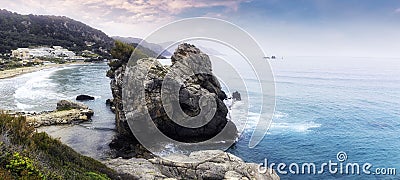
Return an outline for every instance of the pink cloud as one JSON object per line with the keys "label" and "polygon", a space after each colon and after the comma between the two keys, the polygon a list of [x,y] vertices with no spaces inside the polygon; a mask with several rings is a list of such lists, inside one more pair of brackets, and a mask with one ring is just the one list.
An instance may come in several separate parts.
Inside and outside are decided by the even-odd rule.
{"label": "pink cloud", "polygon": [[[0,7],[20,13],[27,14],[31,13],[36,14],[45,14],[66,16],[86,23],[91,26],[104,28],[104,25],[117,24],[122,28],[122,24],[135,25],[139,28],[147,25],[144,24],[155,24],[155,26],[163,25],[177,19],[177,16],[184,11],[189,9],[213,7],[222,7],[226,10],[222,12],[214,12],[211,10],[207,12],[204,12],[204,16],[219,17],[224,17],[225,13],[235,11],[237,11],[241,3],[249,1],[250,0],[132,0],[48,0],[0,0]],[[105,30],[113,33],[117,30],[109,29],[111,30]]]}

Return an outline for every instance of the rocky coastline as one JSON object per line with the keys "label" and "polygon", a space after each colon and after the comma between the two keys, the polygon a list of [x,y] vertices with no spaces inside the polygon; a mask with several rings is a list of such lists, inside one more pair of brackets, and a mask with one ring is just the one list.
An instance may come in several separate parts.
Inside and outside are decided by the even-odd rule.
{"label": "rocky coastline", "polygon": [[[145,58],[137,59],[139,69],[150,69],[148,77],[143,85],[146,89],[146,104],[136,104],[140,106],[147,106],[153,121],[161,131],[171,138],[186,142],[199,142],[211,138],[224,131],[225,135],[218,142],[224,141],[230,143],[237,140],[237,130],[235,124],[227,118],[230,109],[223,101],[230,99],[222,90],[217,78],[212,74],[210,58],[193,45],[181,44],[171,58],[173,64],[180,62],[180,66],[174,69],[170,67],[161,65],[155,58]],[[103,160],[102,163],[120,175],[114,179],[152,179],[156,180],[211,179],[241,180],[254,179],[269,179],[276,180],[280,177],[272,170],[261,174],[258,170],[258,164],[248,163],[234,155],[220,150],[204,150],[194,151],[188,154],[183,154],[175,152],[170,153],[165,157],[160,157],[146,150],[136,139],[130,129],[123,110],[122,95],[123,79],[128,60],[124,59],[114,60],[109,63],[110,67],[108,74],[111,79],[111,87],[113,98],[105,102],[115,114],[117,135],[109,145],[115,152],[112,159]],[[216,101],[217,107],[216,112],[208,124],[199,128],[185,128],[173,122],[164,110],[161,98],[161,86],[165,75],[172,71],[177,76],[187,76],[179,92],[179,103],[186,114],[192,116],[196,115],[207,106],[199,103],[202,96],[212,97]],[[26,122],[31,126],[38,128],[44,126],[73,124],[90,121],[95,112],[82,103],[66,100],[58,101],[56,110],[37,113],[21,112],[8,112],[9,115],[26,117]],[[196,68],[187,63],[188,59],[194,60],[196,65],[204,67],[210,71],[203,74],[186,75],[191,74],[191,69]],[[92,96],[82,95],[77,97],[77,100],[93,100]],[[240,100],[240,94],[234,93],[233,101]]]}
{"label": "rocky coastline", "polygon": [[150,158],[152,159],[136,158],[124,159],[120,158],[108,160],[103,162],[108,167],[117,171],[117,173],[131,176],[135,179],[156,180],[170,180],[197,179],[201,180],[210,179],[239,180],[276,180],[280,179],[275,171],[268,171],[262,174],[258,172],[258,164],[250,163],[246,163],[240,158],[229,153],[218,150],[205,150],[191,153],[189,156],[180,154],[173,154],[175,161],[186,160],[189,158],[196,159],[203,159],[203,157],[213,157],[209,159],[191,163],[181,163],[169,161],[158,157]]}
{"label": "rocky coastline", "polygon": [[[172,64],[179,62],[177,69],[170,66],[163,66],[154,58],[144,58],[134,60],[137,65],[137,70],[146,69],[150,69],[143,85],[146,93],[146,104],[136,104],[137,107],[143,106],[147,106],[149,113],[155,125],[168,137],[186,142],[199,142],[214,136],[224,130],[227,134],[224,140],[236,140],[237,136],[237,130],[235,125],[227,119],[228,109],[224,103],[227,96],[222,90],[217,78],[212,73],[212,69],[209,57],[194,46],[189,44],[180,44],[171,58]],[[232,154],[218,150],[206,150],[196,151],[186,155],[175,153],[170,154],[175,160],[200,157],[203,159],[211,158],[203,161],[192,163],[182,163],[172,162],[156,156],[145,150],[136,139],[130,129],[124,113],[124,109],[122,101],[122,88],[125,87],[123,82],[125,76],[136,77],[135,74],[125,74],[129,58],[123,59],[114,59],[109,63],[110,69],[106,75],[111,78],[111,87],[113,98],[107,101],[107,103],[116,116],[116,123],[117,135],[109,146],[115,150],[117,158],[104,161],[107,166],[123,174],[128,174],[138,179],[259,179],[279,179],[279,176],[273,171],[268,171],[264,174],[260,174],[257,169],[258,165],[251,163],[247,163]],[[207,95],[213,98],[217,104],[217,109],[215,114],[209,123],[199,128],[186,128],[178,125],[171,120],[163,108],[161,100],[161,86],[165,77],[168,73],[172,73],[178,76],[186,76],[179,91],[179,104],[187,115],[193,116],[197,115],[202,108],[199,104],[200,97]],[[207,73],[193,74],[193,69],[200,67],[207,69]],[[186,63],[190,60],[195,62],[195,65]],[[236,99],[240,100],[236,93]]]}
{"label": "rocky coastline", "polygon": [[71,124],[80,122],[89,121],[94,114],[93,110],[89,109],[89,107],[83,104],[67,100],[62,100],[57,103],[57,109],[53,111],[46,111],[37,113],[35,112],[32,113],[28,112],[8,112],[8,114],[13,115],[26,117],[26,120],[29,125],[37,128],[42,126],[61,125]]}

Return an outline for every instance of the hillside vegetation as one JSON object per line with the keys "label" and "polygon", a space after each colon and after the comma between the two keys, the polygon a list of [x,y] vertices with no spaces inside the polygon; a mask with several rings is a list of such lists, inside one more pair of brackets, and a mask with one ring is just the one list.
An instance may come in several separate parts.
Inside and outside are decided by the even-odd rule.
{"label": "hillside vegetation", "polygon": [[0,179],[4,180],[11,179],[94,179],[99,180],[127,178],[119,175],[115,172],[99,162],[91,158],[79,154],[69,147],[63,144],[58,140],[50,137],[45,133],[36,133],[33,127],[28,126],[24,117],[15,117],[1,113],[0,116]]}
{"label": "hillside vegetation", "polygon": [[107,51],[113,46],[114,40],[101,31],[93,28],[85,24],[66,17],[56,16],[30,15],[22,15],[4,10],[0,10],[0,53],[10,52],[10,50],[15,49],[19,47],[40,46],[44,45],[49,46],[62,46],[68,48],[69,50],[76,51],[91,50],[99,54],[107,54]]}

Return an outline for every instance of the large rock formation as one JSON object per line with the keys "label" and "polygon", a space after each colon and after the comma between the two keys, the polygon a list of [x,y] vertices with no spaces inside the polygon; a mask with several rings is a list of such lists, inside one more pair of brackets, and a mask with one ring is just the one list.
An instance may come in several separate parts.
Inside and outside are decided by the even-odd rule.
{"label": "large rock formation", "polygon": [[214,157],[209,159],[194,163],[179,163],[170,161],[156,157],[148,160],[139,158],[124,159],[120,158],[105,161],[104,164],[122,174],[126,174],[138,179],[200,179],[198,180],[207,179],[246,180],[252,179],[263,180],[278,180],[280,179],[276,172],[268,170],[264,173],[260,173],[258,170],[258,165],[253,163],[246,163],[239,158],[231,154],[217,150],[212,150],[208,151],[200,151],[191,153],[189,156],[174,154],[174,159],[185,161],[188,159],[206,159],[203,157]]}
{"label": "large rock formation", "polygon": [[[136,179],[161,179],[165,180],[182,179],[225,179],[229,180],[264,179],[280,179],[274,171],[268,171],[262,174],[258,172],[258,165],[253,163],[246,163],[238,157],[220,150],[209,150],[195,151],[187,155],[173,153],[163,158],[157,157],[147,152],[140,145],[132,133],[125,116],[122,97],[124,87],[131,87],[124,83],[124,77],[144,77],[143,81],[136,81],[145,89],[144,103],[134,104],[141,101],[132,100],[134,113],[148,113],[152,121],[161,132],[171,138],[182,142],[201,142],[224,134],[220,140],[226,141],[235,140],[237,133],[236,126],[226,118],[228,110],[223,101],[227,96],[222,90],[217,78],[212,73],[212,69],[209,57],[194,46],[187,44],[181,44],[171,58],[172,66],[163,66],[154,58],[144,58],[134,60],[135,69],[126,72],[128,59],[114,59],[109,63],[110,69],[106,75],[111,78],[111,87],[114,99],[107,101],[116,115],[116,126],[118,133],[117,138],[109,145],[118,151],[117,156],[125,157],[104,161],[104,164],[122,174],[132,176]],[[169,100],[174,98],[163,99],[161,95],[165,88],[171,91],[170,80],[174,85],[178,84],[177,95],[166,93],[167,97],[173,96],[179,100],[178,105],[184,113],[190,117],[196,117],[204,111],[209,112],[209,104],[201,99],[205,97],[215,103],[215,113],[205,125],[194,128],[188,128],[180,125],[182,119],[176,119],[172,114],[172,119],[167,115],[170,110],[164,110],[171,107]],[[128,99],[133,99],[141,93],[138,92],[128,93]],[[146,105],[148,112],[137,111]],[[139,72],[147,72],[145,77]],[[133,117],[142,117],[140,114]],[[202,121],[202,118],[196,120]]]}
{"label": "large rock formation", "polygon": [[[203,141],[211,138],[218,134],[225,128],[228,133],[225,137],[230,139],[223,139],[228,141],[236,138],[237,131],[235,125],[227,120],[226,116],[228,112],[223,100],[227,97],[223,91],[216,77],[212,75],[212,71],[211,62],[208,56],[192,45],[186,44],[181,44],[172,57],[172,66],[164,66],[153,58],[145,58],[135,61],[137,70],[148,69],[148,73],[144,81],[146,104],[139,104],[135,106],[147,106],[148,112],[158,129],[170,138],[183,142],[194,142]],[[214,115],[208,123],[201,127],[195,128],[189,128],[182,126],[171,120],[164,109],[161,94],[163,82],[168,75],[171,75],[170,79],[174,77],[179,77],[184,79],[180,82],[176,82],[180,84],[179,95],[179,104],[185,114],[192,117],[197,115],[209,105],[207,104],[202,104],[200,100],[203,96],[211,97],[216,104],[216,111]],[[111,83],[111,87],[114,98],[113,102],[116,115],[116,121],[119,138],[110,145],[118,150],[132,150],[132,146],[136,143],[128,125],[127,120],[123,111],[122,98],[122,89],[127,60],[114,60],[109,63],[111,69],[107,75],[112,78]],[[205,71],[197,74],[196,70],[201,68]],[[130,77],[136,77],[136,74],[130,74]]]}

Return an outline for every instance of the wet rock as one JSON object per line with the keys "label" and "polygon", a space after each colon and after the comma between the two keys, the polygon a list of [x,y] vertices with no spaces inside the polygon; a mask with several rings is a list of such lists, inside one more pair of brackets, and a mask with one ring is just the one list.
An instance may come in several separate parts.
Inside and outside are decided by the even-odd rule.
{"label": "wet rock", "polygon": [[106,105],[111,106],[113,106],[114,105],[113,100],[114,99],[107,99],[106,101]]}
{"label": "wet rock", "polygon": [[95,100],[95,98],[91,96],[87,95],[78,95],[76,98],[76,100],[80,101]]}
{"label": "wet rock", "polygon": [[241,101],[241,94],[237,91],[236,91],[232,93],[232,99],[236,101]]}

